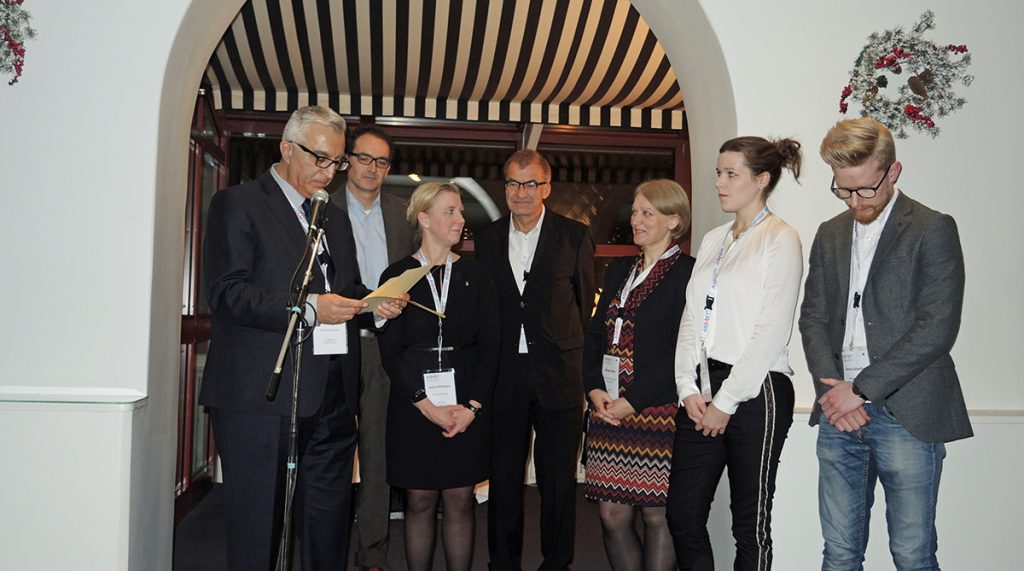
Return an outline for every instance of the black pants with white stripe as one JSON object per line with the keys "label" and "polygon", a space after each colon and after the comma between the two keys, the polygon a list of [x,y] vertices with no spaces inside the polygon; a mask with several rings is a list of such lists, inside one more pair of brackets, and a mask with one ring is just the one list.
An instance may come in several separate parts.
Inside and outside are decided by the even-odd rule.
{"label": "black pants with white stripe", "polygon": [[[683,407],[679,409],[667,509],[667,516],[680,570],[702,571],[715,569],[707,525],[711,505],[724,468],[728,467],[733,531],[737,549],[734,570],[766,570],[771,568],[772,546],[770,529],[772,501],[779,458],[793,418],[794,394],[792,383],[785,374],[771,372],[764,380],[761,393],[753,399],[741,403],[731,418],[724,433],[716,437],[705,436],[698,432]],[[710,360],[709,367],[713,395],[717,392],[731,370],[731,365]]]}

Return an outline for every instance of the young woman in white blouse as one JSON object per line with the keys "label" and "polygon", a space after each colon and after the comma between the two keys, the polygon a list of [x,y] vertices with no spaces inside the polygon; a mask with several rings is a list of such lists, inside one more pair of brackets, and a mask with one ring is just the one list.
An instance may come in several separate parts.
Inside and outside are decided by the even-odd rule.
{"label": "young woman in white blouse", "polygon": [[787,348],[791,335],[803,268],[803,259],[798,232],[770,212],[766,202],[786,167],[798,180],[801,160],[800,143],[789,139],[769,141],[759,137],[739,137],[721,145],[715,184],[722,209],[735,215],[734,220],[708,232],[702,240],[686,294],[686,302],[678,335],[675,365],[676,386],[680,402],[667,511],[680,569],[713,569],[713,556],[706,526],[712,500],[724,469],[728,467],[734,535],[737,548],[735,569],[771,569],[770,513],[780,452],[792,421],[794,398]]}

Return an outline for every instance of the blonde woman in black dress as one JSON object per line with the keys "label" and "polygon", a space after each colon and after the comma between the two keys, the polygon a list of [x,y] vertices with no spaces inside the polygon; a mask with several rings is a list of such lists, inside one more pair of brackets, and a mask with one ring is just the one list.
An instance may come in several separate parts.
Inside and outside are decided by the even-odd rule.
{"label": "blonde woman in black dress", "polygon": [[497,371],[499,332],[496,290],[487,272],[474,261],[462,258],[451,250],[460,241],[464,223],[462,202],[456,185],[445,183],[424,183],[414,191],[406,214],[410,222],[416,226],[422,243],[415,254],[392,265],[381,275],[381,282],[424,264],[435,268],[409,291],[412,300],[445,315],[443,319],[414,307],[390,322],[379,340],[383,364],[392,381],[387,422],[387,469],[389,485],[406,489],[405,539],[408,568],[412,570],[432,569],[439,498],[443,503],[442,538],[448,570],[469,570],[472,564],[474,533],[474,485],[489,478],[490,400]]}

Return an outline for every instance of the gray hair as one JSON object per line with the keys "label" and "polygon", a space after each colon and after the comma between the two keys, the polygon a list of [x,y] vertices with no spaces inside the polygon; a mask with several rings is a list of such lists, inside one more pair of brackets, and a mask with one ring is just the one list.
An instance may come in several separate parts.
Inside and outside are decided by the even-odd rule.
{"label": "gray hair", "polygon": [[300,139],[305,130],[312,124],[322,125],[333,129],[343,135],[346,130],[346,123],[343,117],[333,110],[322,106],[306,106],[298,109],[292,113],[285,127],[282,135],[283,139],[292,141]]}

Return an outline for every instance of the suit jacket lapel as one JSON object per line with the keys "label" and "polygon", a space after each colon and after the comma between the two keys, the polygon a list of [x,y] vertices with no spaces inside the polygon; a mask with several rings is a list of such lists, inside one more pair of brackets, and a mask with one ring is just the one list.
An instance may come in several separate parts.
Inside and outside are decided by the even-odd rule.
{"label": "suit jacket lapel", "polygon": [[854,220],[852,214],[846,212],[835,230],[838,234],[834,237],[835,243],[835,254],[840,292],[839,301],[845,309],[849,296],[851,259],[852,253],[852,236]]}
{"label": "suit jacket lapel", "polygon": [[872,261],[867,279],[870,281],[875,274],[876,270],[889,252],[911,220],[913,208],[913,202],[901,193],[896,197],[896,201],[879,239],[879,243]]}
{"label": "suit jacket lapel", "polygon": [[499,277],[511,290],[519,293],[509,260],[509,229],[511,222],[510,216],[507,216],[500,219],[500,231],[496,233],[498,238],[498,252],[501,270]]}
{"label": "suit jacket lapel", "polygon": [[289,239],[300,251],[305,245],[305,235],[292,207],[274,178],[268,171],[260,179],[260,186],[267,200],[271,206],[270,210],[278,221],[284,228]]}
{"label": "suit jacket lapel", "polygon": [[[530,273],[541,273],[545,271],[549,268],[549,259],[553,249],[549,246],[557,240],[558,236],[557,223],[552,213],[549,211],[545,213],[531,267]],[[524,298],[530,290],[531,280],[528,279],[524,288],[523,294]]]}
{"label": "suit jacket lapel", "polygon": [[404,215],[404,211],[394,208],[390,200],[385,199],[385,194],[381,190],[381,201],[380,203],[385,235],[386,246],[389,264],[393,263],[411,252],[399,252],[400,246],[393,231],[388,231],[406,223]]}

